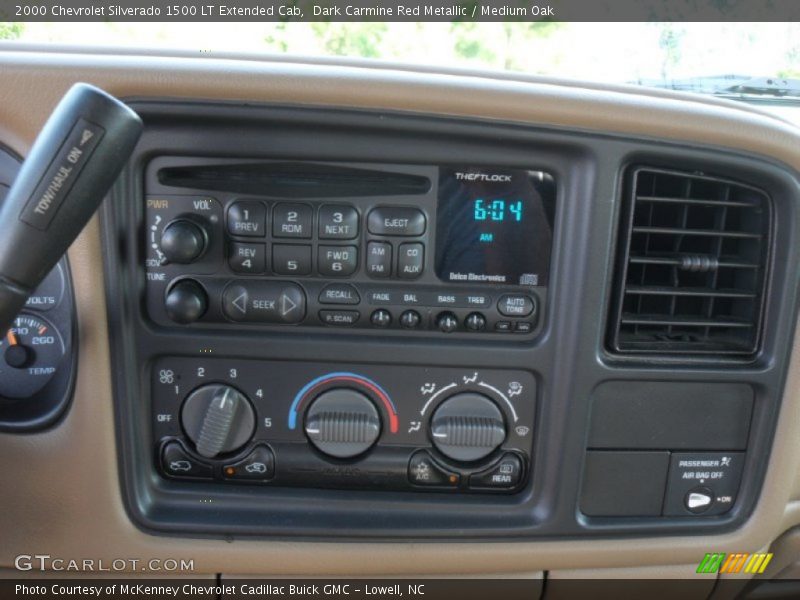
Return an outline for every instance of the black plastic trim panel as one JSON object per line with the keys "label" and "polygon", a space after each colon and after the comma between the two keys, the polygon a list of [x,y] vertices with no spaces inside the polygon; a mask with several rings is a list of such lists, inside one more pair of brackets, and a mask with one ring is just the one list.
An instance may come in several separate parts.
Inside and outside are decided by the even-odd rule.
{"label": "black plastic trim panel", "polygon": [[[783,389],[796,316],[798,256],[798,181],[796,173],[767,159],[718,149],[526,125],[364,111],[138,100],[131,103],[147,124],[134,158],[103,208],[104,249],[122,484],[126,506],[133,521],[146,531],[183,535],[359,539],[510,539],[598,537],[721,533],[741,526],[753,509],[763,481]],[[464,163],[545,169],[556,177],[558,198],[550,282],[542,331],[535,339],[486,342],[479,339],[400,339],[358,332],[205,331],[155,325],[144,314],[143,239],[143,168],[153,157],[168,154],[212,157],[426,164]],[[503,496],[247,487],[169,481],[155,474],[150,411],[151,367],[159,356],[188,356],[203,361],[209,354],[229,358],[325,362],[336,368],[355,363],[506,369],[529,370],[537,380],[536,419],[530,476],[520,493]],[[622,172],[634,163],[732,177],[765,190],[773,200],[777,223],[761,353],[749,363],[712,356],[696,360],[614,356],[604,351],[621,201]],[[596,387],[609,380],[744,383],[755,391],[742,485],[732,511],[716,517],[584,517],[577,505],[588,440],[590,399]]]}

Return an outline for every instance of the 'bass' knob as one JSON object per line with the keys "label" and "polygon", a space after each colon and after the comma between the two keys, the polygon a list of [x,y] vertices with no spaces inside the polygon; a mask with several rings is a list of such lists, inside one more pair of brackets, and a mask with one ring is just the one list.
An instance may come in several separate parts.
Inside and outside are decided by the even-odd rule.
{"label": "'bass' knob", "polygon": [[246,444],[252,437],[255,426],[255,413],[247,398],[233,387],[221,384],[213,384],[201,387],[191,393],[184,403],[181,412],[181,423],[186,434],[194,443],[199,455],[210,458],[237,450]]}
{"label": "'bass' knob", "polygon": [[496,404],[484,395],[470,392],[453,395],[438,406],[432,417],[431,425],[432,442],[441,453],[454,460],[468,462],[480,460],[488,456],[505,440],[506,432],[503,416]]}
{"label": "'bass' knob", "polygon": [[380,415],[372,401],[365,395],[351,389],[337,388],[323,393],[315,399],[308,409],[305,419],[305,432],[312,444],[323,453],[338,458],[352,458],[365,452],[373,445],[380,435],[381,425]]}

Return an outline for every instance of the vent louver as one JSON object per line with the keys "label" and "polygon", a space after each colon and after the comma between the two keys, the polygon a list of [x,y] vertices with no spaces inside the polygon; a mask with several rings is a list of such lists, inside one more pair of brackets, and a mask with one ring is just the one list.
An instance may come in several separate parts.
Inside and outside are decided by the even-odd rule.
{"label": "vent louver", "polygon": [[702,175],[638,167],[631,172],[628,201],[621,229],[621,259],[618,265],[616,313],[609,340],[613,351],[628,353],[753,355],[758,348],[771,233],[770,200],[764,192],[738,182]]}

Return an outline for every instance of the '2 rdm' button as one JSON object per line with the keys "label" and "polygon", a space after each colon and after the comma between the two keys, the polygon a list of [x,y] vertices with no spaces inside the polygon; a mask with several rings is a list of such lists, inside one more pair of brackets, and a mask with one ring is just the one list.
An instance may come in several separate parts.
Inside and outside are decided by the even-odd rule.
{"label": "'2 rdm' button", "polygon": [[312,232],[312,222],[313,218],[311,206],[302,204],[280,203],[275,206],[273,214],[273,234],[275,237],[294,238],[311,238]]}

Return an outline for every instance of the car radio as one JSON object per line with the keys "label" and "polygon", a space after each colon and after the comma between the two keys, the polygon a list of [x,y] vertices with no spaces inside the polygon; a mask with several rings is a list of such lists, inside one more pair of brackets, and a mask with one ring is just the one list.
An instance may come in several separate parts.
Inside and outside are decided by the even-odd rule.
{"label": "car radio", "polygon": [[552,175],[535,169],[464,166],[417,166],[163,157],[150,161],[145,176],[145,225],[146,307],[151,320],[161,325],[179,325],[199,328],[293,326],[382,331],[532,336],[541,327],[550,267],[556,188]]}

